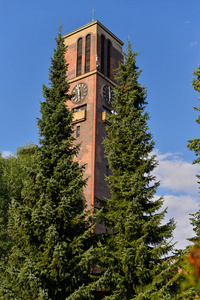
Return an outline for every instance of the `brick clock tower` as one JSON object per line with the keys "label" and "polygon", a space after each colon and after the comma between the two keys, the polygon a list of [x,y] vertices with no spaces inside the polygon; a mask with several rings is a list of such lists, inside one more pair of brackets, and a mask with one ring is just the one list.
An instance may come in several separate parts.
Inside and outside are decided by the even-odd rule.
{"label": "brick clock tower", "polygon": [[[84,191],[88,209],[99,204],[96,203],[96,198],[102,199],[109,196],[109,191],[104,176],[109,174],[109,169],[107,160],[104,156],[104,148],[102,141],[106,134],[105,124],[108,123],[107,119],[107,115],[112,113],[112,109],[113,87],[117,84],[114,78],[115,70],[122,59],[122,50],[123,42],[98,21],[94,21],[68,34],[64,35],[65,44],[68,46],[66,54],[66,60],[69,64],[67,78],[70,85],[70,92],[74,95],[71,102],[68,103],[68,108],[74,111],[73,123],[77,142],[81,142],[81,146],[78,158],[79,164],[86,164],[85,175],[88,179],[87,185]],[[96,228],[97,232],[102,229]]]}

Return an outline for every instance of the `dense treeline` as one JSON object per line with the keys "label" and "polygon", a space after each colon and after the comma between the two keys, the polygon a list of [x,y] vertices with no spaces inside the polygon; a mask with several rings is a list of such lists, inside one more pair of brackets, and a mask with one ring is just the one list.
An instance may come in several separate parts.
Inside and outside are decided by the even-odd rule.
{"label": "dense treeline", "polygon": [[[66,80],[67,64],[64,56],[66,49],[61,34],[61,27],[56,40],[56,47],[49,74],[50,87],[43,86],[44,100],[41,104],[41,117],[38,121],[39,135],[39,145],[31,155],[31,163],[27,164],[25,174],[20,177],[20,182],[15,182],[19,187],[19,196],[17,189],[9,199],[9,206],[7,228],[11,242],[9,253],[5,253],[6,259],[5,263],[1,265],[1,286],[0,293],[1,299],[22,299],[26,300],[41,299],[75,299],[87,297],[90,283],[92,283],[91,268],[94,264],[94,247],[95,243],[94,230],[94,216],[86,210],[86,206],[83,194],[83,188],[87,182],[83,178],[84,166],[79,166],[75,158],[81,146],[74,143],[72,120],[72,113],[66,107],[66,103],[71,97],[68,92],[69,86]],[[28,148],[24,156],[29,154]]]}
{"label": "dense treeline", "polygon": [[[72,120],[72,112],[66,107],[71,98],[66,75],[68,66],[65,57],[66,48],[59,28],[56,44],[49,72],[50,87],[43,86],[44,100],[41,104],[41,117],[38,121],[39,135],[39,146],[31,145],[19,148],[15,156],[0,159],[0,299],[40,300],[49,299],[53,300],[76,299],[150,299],[196,299],[199,295],[193,286],[186,284],[181,288],[182,283],[186,283],[185,274],[190,274],[191,270],[185,259],[187,254],[173,253],[174,246],[172,242],[175,225],[174,220],[164,223],[166,209],[162,210],[164,198],[154,199],[158,184],[152,173],[157,164],[156,157],[151,154],[154,147],[154,141],[147,125],[149,116],[147,111],[146,90],[138,81],[141,73],[136,64],[137,53],[133,52],[131,43],[128,41],[127,50],[124,54],[124,62],[120,64],[116,78],[119,84],[115,89],[115,98],[113,104],[116,112],[109,117],[110,126],[107,126],[107,136],[104,141],[105,151],[112,174],[106,177],[111,194],[110,199],[99,199],[102,209],[87,211],[82,188],[88,183],[84,178],[84,166],[80,166],[76,160],[80,147],[74,139]],[[199,212],[190,218],[197,236],[193,240],[198,246],[199,238]],[[94,234],[95,224],[97,220],[105,225],[108,233]],[[189,147],[199,155],[199,139],[189,141]],[[193,83],[195,88],[199,91],[199,69],[197,69]]]}
{"label": "dense treeline", "polygon": [[7,258],[7,254],[10,248],[12,243],[12,239],[8,232],[8,209],[12,199],[15,198],[20,204],[21,200],[21,193],[24,182],[24,178],[26,177],[26,173],[27,169],[32,163],[32,154],[34,153],[36,146],[31,144],[24,147],[20,147],[16,152],[15,156],[11,156],[4,159],[0,154],[0,224],[1,228],[0,233],[0,260]]}

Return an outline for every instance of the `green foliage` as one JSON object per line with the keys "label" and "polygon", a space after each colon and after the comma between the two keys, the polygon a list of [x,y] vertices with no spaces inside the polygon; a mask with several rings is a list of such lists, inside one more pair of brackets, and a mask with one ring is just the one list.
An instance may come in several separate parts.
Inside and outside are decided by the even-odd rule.
{"label": "green foliage", "polygon": [[[194,139],[187,141],[189,142],[187,146],[190,149],[188,150],[194,151],[195,154],[198,158],[195,160],[194,160],[193,164],[198,163],[200,162],[200,158],[198,157],[200,154],[200,139],[198,138],[194,138]],[[192,84],[194,88],[197,92],[200,92],[200,65],[193,73],[195,77],[193,78],[192,83]],[[197,123],[200,124],[200,114],[196,120]],[[194,107],[194,110],[199,111],[200,111],[200,108]],[[197,99],[200,100],[200,98]],[[197,176],[198,178],[200,177],[198,176]]]}
{"label": "green foliage", "polygon": [[4,180],[4,176],[5,160],[0,153],[0,260],[2,260],[6,255],[8,247],[8,242],[7,225],[7,221],[8,203],[8,192],[6,188],[6,184]]}
{"label": "green foliage", "polygon": [[195,236],[191,238],[189,238],[187,239],[195,244],[193,245],[197,245],[198,246],[200,242],[200,211],[195,212],[197,213],[191,214],[190,213],[191,217],[190,220],[193,227],[194,233],[195,231]]}
{"label": "green foliage", "polygon": [[23,186],[23,182],[26,176],[27,170],[32,163],[32,151],[33,153],[36,145],[29,144],[24,147],[21,147],[16,151],[15,156],[11,156],[4,158],[0,156],[0,188],[1,186],[0,193],[0,261],[5,260],[8,256],[8,252],[12,243],[12,239],[8,232],[8,212],[9,204],[11,203],[11,199],[14,198],[19,202],[21,201],[21,193]]}
{"label": "green foliage", "polygon": [[[199,291],[200,291],[200,251],[199,244],[198,246],[190,247],[189,249],[189,253],[187,253],[187,256],[185,260],[185,266],[187,266],[187,272],[185,272],[185,279],[183,282],[183,289],[188,289],[192,287],[196,290]],[[200,293],[197,294],[200,296]]]}
{"label": "green foliage", "polygon": [[[200,242],[200,211],[198,211],[194,214],[191,214],[191,219],[190,217],[191,223],[196,234],[196,236],[192,238],[188,239],[191,241],[195,244],[198,245]],[[194,139],[187,141],[189,142],[187,146],[188,147],[190,151],[194,151],[196,157],[198,158],[193,161],[193,164],[199,163],[200,161],[200,156],[199,158],[200,152],[200,139],[198,138],[194,138]],[[194,88],[197,92],[200,92],[200,65],[194,72],[194,77],[192,81],[192,84]],[[200,114],[196,120],[196,123],[200,124]],[[199,111],[200,111],[200,109],[196,107],[194,107],[194,110]],[[197,173],[197,178],[200,179],[200,175],[198,174]],[[197,99],[200,100],[200,97]]]}
{"label": "green foliage", "polygon": [[152,152],[154,145],[151,134],[148,130],[147,122],[149,118],[146,108],[146,88],[139,84],[138,79],[141,72],[136,65],[136,59],[137,53],[133,53],[131,43],[128,42],[127,51],[124,55],[124,61],[118,69],[116,78],[119,84],[115,89],[115,99],[113,105],[117,114],[112,114],[109,119],[111,125],[107,127],[107,136],[104,141],[105,149],[112,175],[108,176],[107,180],[111,193],[111,198],[105,201],[104,215],[102,215],[102,220],[111,234],[105,236],[106,242],[99,245],[99,251],[101,255],[100,269],[105,270],[102,282],[102,289],[110,291],[110,295],[102,299],[172,299],[178,285],[171,280],[176,269],[172,259],[167,258],[168,253],[172,250],[173,246],[170,241],[175,224],[172,219],[167,224],[162,223],[167,210],[160,211],[163,204],[163,198],[155,199],[155,193],[159,184],[151,173],[158,164]]}
{"label": "green foliage", "polygon": [[89,294],[90,289],[94,289],[91,277],[91,269],[94,264],[94,237],[92,231],[94,227],[94,218],[91,213],[85,210],[86,206],[83,194],[83,188],[87,182],[83,178],[84,166],[79,166],[76,159],[80,146],[75,144],[73,136],[72,114],[66,107],[66,103],[71,97],[68,92],[69,88],[66,78],[67,65],[65,59],[66,47],[62,38],[60,27],[56,41],[56,47],[49,72],[50,87],[43,86],[43,93],[45,101],[41,103],[41,117],[38,121],[40,140],[40,146],[35,149],[33,156],[34,163],[28,170],[28,176],[24,179],[21,201],[12,200],[9,212],[9,230],[14,242],[1,286],[0,299],[40,300],[49,299],[55,300],[74,299],[94,299]]}
{"label": "green foliage", "polygon": [[[189,246],[186,250],[181,263],[180,263],[182,282],[182,289],[191,292],[195,293],[195,297],[192,299],[199,299],[200,295],[200,255],[200,215],[200,210],[191,215],[190,219],[195,235],[194,237],[187,239],[194,244],[193,246]],[[197,157],[193,162],[193,164],[200,163],[200,138],[195,138],[188,141],[188,146],[189,150],[194,152]],[[192,82],[194,89],[198,92],[200,92],[200,66],[193,72],[194,76]],[[199,114],[197,119],[195,123],[200,124],[200,116]],[[195,106],[193,110],[200,111],[200,109]],[[200,179],[200,175],[198,173],[196,178]],[[197,99],[200,100],[200,98]],[[192,298],[187,298],[190,299]]]}

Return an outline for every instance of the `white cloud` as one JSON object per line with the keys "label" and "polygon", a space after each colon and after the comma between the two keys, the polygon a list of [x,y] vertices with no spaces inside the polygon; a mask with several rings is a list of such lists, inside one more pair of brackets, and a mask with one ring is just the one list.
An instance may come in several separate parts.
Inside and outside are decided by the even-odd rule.
{"label": "white cloud", "polygon": [[2,157],[6,157],[12,155],[14,155],[9,151],[2,151],[1,154],[2,152]]}
{"label": "white cloud", "polygon": [[190,44],[190,47],[193,47],[197,45],[198,44],[195,40],[195,43],[193,40]]}
{"label": "white cloud", "polygon": [[177,196],[171,195],[164,195],[164,208],[168,207],[167,211],[166,220],[171,219],[169,218],[174,218],[174,219],[176,223],[176,228],[173,233],[174,237],[174,242],[177,242],[176,248],[184,248],[185,246],[190,244],[190,242],[186,239],[193,237],[195,234],[189,220],[190,216],[191,213],[195,213],[199,209],[198,204],[198,197],[194,197],[189,195],[181,195]]}
{"label": "white cloud", "polygon": [[[196,213],[199,209],[199,185],[197,182],[196,174],[200,174],[200,164],[193,165],[189,162],[183,160],[180,153],[168,153],[160,154],[158,150],[156,150],[157,160],[160,162],[154,173],[160,182],[160,189],[168,192],[164,196],[164,204],[163,208],[168,207],[166,219],[174,218],[177,226],[174,232],[174,242],[177,242],[176,248],[183,248],[191,243],[186,239],[195,235],[191,226],[189,218],[191,213]],[[155,197],[159,197],[158,195]]]}
{"label": "white cloud", "polygon": [[181,159],[179,154],[165,153],[167,154],[160,154],[156,150],[157,157],[159,164],[154,172],[157,178],[160,182],[160,187],[168,190],[174,193],[187,193],[195,195],[198,193],[199,186],[197,182],[196,174],[200,174],[200,165],[197,164],[193,165],[189,162],[185,161]]}

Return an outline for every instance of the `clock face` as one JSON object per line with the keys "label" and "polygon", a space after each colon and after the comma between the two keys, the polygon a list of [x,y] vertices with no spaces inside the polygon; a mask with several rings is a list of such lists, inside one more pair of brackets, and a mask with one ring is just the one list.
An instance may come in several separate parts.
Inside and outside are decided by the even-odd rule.
{"label": "clock face", "polygon": [[111,105],[111,103],[114,97],[113,89],[109,86],[107,85],[106,84],[103,88],[103,94],[104,98],[109,105]]}
{"label": "clock face", "polygon": [[73,97],[72,98],[72,102],[75,103],[79,103],[84,100],[87,95],[88,91],[88,88],[86,84],[84,83],[80,83],[78,84],[73,88],[72,93]]}

